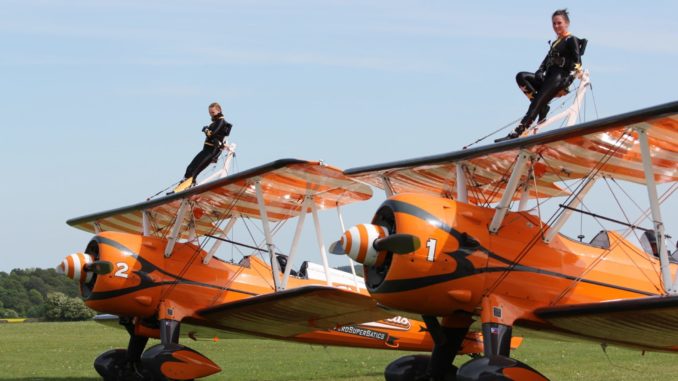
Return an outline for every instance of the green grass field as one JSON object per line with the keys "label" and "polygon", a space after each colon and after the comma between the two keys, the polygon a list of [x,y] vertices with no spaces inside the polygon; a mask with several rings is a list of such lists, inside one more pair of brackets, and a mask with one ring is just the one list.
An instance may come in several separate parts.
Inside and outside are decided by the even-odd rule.
{"label": "green grass field", "polygon": [[[313,346],[277,341],[240,339],[215,342],[183,342],[210,358],[222,367],[223,372],[205,380],[383,380],[383,369],[391,361],[405,354],[404,352]],[[44,323],[0,324],[0,380],[65,380],[86,381],[99,379],[91,364],[100,353],[112,348],[125,347],[127,339],[124,331],[102,326],[93,322],[74,323]],[[553,380],[678,380],[678,358],[670,354],[646,353],[643,357],[640,352],[610,347],[607,351],[609,360],[598,345],[587,343],[555,341],[535,338],[525,340],[522,347],[514,352],[514,356],[539,370]],[[464,363],[469,357],[459,357],[457,363]]]}

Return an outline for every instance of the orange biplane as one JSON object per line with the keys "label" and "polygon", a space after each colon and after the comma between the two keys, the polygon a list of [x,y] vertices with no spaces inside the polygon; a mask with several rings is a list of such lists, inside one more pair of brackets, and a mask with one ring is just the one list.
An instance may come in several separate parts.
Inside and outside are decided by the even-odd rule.
{"label": "orange biplane", "polygon": [[[329,248],[334,254],[346,254],[364,265],[366,287],[373,298],[386,307],[422,315],[435,343],[431,356],[408,356],[392,362],[386,369],[386,380],[547,380],[543,374],[510,357],[512,327],[517,326],[595,341],[652,351],[678,351],[678,267],[668,250],[660,206],[675,190],[678,181],[678,101],[646,109],[527,136],[502,143],[423,158],[347,170],[346,176],[384,190],[388,196],[370,223],[354,226]],[[652,227],[644,229],[646,251],[636,246],[619,233],[603,230],[588,243],[572,240],[558,232],[573,213],[593,214],[579,207],[595,181],[613,179],[644,185],[648,192]],[[482,328],[485,354],[456,368],[452,362],[473,322],[477,320]],[[561,196],[565,198],[552,218],[544,222],[526,207],[527,203]],[[664,195],[658,195],[657,184],[668,187]],[[637,230],[639,222],[627,225]]]}
{"label": "orange biplane", "polygon": [[[105,352],[95,360],[95,368],[105,380],[136,380],[194,379],[218,372],[220,368],[206,357],[179,343],[179,338],[208,339],[241,334],[319,344],[420,351],[430,351],[434,344],[423,323],[397,315],[380,307],[367,293],[363,277],[329,268],[320,230],[318,211],[369,199],[373,195],[370,187],[349,178],[337,169],[322,163],[288,159],[278,161],[229,176],[206,182],[182,192],[122,208],[68,220],[69,225],[96,234],[82,253],[68,255],[58,267],[59,271],[80,282],[82,295],[90,308],[107,315],[97,317],[98,321],[124,327],[130,335],[128,347]],[[292,269],[305,217],[309,212],[313,218],[323,265],[305,262],[297,272]],[[264,234],[263,245],[248,245],[227,239],[237,221],[259,220]],[[277,227],[270,224],[283,222],[295,217],[299,220],[288,257],[277,254],[273,239]],[[224,261],[214,255],[224,242],[268,254],[267,262],[253,255],[246,256],[238,263]],[[460,352],[465,353],[482,353],[482,339],[478,333],[469,333]],[[160,338],[160,344],[145,349],[149,338]]]}

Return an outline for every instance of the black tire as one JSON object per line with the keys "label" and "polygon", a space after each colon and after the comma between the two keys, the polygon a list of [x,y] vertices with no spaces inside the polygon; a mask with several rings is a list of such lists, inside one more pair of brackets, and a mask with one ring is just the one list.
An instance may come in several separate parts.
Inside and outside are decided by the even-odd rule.
{"label": "black tire", "polygon": [[392,362],[386,367],[384,375],[386,381],[420,381],[429,380],[428,367],[431,355],[410,355],[399,358]]}
{"label": "black tire", "polygon": [[[94,367],[97,372],[102,377],[104,381],[156,381],[144,372],[141,368],[141,364],[135,364],[128,361],[127,350],[123,349],[114,349],[103,353],[94,361]],[[156,380],[159,381],[166,381],[164,380]]]}

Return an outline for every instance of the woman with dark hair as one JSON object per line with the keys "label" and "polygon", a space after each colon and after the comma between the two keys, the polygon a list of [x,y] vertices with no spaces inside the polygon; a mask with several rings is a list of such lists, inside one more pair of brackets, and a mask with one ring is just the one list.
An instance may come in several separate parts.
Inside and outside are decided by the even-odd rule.
{"label": "woman with dark hair", "polygon": [[527,72],[521,72],[516,75],[516,80],[520,88],[531,102],[527,112],[516,129],[505,138],[499,139],[497,141],[516,138],[529,128],[536,118],[541,121],[545,118],[549,110],[548,103],[562,91],[567,89],[574,79],[574,73],[581,72],[581,53],[579,48],[583,49],[586,40],[580,40],[569,33],[569,15],[566,9],[555,10],[552,16],[552,27],[558,38],[550,46],[549,52],[535,73]]}

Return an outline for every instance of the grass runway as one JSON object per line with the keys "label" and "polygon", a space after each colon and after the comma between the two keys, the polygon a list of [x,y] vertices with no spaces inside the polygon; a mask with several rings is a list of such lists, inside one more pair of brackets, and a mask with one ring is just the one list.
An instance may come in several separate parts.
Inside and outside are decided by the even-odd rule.
{"label": "grass runway", "polygon": [[[344,380],[369,381],[383,380],[383,369],[391,361],[407,353],[405,352],[315,346],[277,341],[249,339],[230,339],[217,342],[196,342],[186,341],[182,343],[204,354],[223,368],[222,372],[204,380]],[[100,380],[92,365],[95,358],[108,349],[126,347],[127,335],[124,331],[103,326],[93,322],[73,323],[44,323],[0,324],[0,380],[22,381],[35,380],[55,381],[60,380],[87,381]],[[598,345],[591,343],[555,341],[529,337],[512,355],[540,371],[552,380],[585,380],[589,381],[630,380],[678,380],[678,359],[675,355],[649,352],[643,356],[641,352],[611,347],[607,347],[607,356]],[[467,356],[457,358],[457,365],[469,360]]]}

